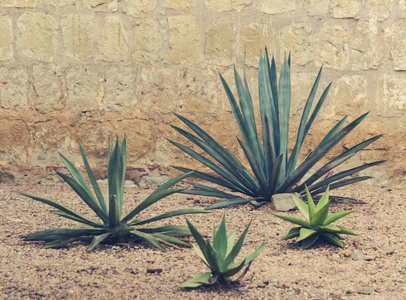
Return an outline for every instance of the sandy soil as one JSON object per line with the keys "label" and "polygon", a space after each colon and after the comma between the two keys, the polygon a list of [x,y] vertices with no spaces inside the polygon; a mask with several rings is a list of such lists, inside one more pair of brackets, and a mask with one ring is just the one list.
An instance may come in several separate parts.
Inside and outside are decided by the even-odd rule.
{"label": "sandy soil", "polygon": [[[183,290],[176,287],[181,283],[207,270],[191,248],[168,248],[166,253],[153,249],[144,243],[138,244],[101,245],[90,254],[86,250],[88,245],[80,242],[61,249],[41,249],[41,243],[23,241],[22,236],[42,229],[77,226],[74,222],[49,213],[50,207],[19,195],[18,190],[48,197],[82,213],[92,216],[86,207],[67,186],[61,184],[52,186],[38,185],[0,185],[0,248],[1,267],[0,272],[0,298],[5,299],[162,299],[369,299],[406,299],[406,250],[405,245],[406,210],[404,201],[406,190],[369,187],[359,185],[344,189],[337,194],[355,197],[367,204],[340,203],[332,205],[332,212],[349,209],[358,209],[337,223],[357,232],[360,236],[345,236],[343,249],[319,243],[309,250],[303,250],[292,240],[288,242],[280,240],[290,228],[290,224],[271,215],[269,205],[255,209],[249,205],[229,208],[215,211],[211,214],[189,216],[199,231],[210,234],[213,220],[219,225],[223,213],[226,213],[228,230],[237,228],[238,236],[252,217],[253,221],[240,255],[247,255],[264,241],[268,243],[239,285],[228,287],[217,286],[192,290]],[[193,196],[175,195],[155,204],[146,213],[151,215],[178,208],[203,208],[213,203],[213,199]],[[124,210],[130,210],[153,189],[126,188]],[[183,217],[177,217],[167,222],[172,224],[187,225]],[[149,269],[162,269],[161,273],[148,273]],[[292,211],[291,215],[300,215]]]}

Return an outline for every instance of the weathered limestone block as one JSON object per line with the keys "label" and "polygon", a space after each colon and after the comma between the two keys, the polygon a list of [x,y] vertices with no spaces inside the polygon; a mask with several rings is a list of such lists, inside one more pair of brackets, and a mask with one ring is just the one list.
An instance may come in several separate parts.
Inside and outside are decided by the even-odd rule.
{"label": "weathered limestone block", "polygon": [[4,119],[0,119],[0,141],[1,139],[0,148],[0,161],[6,161],[11,165],[13,164],[26,163],[28,154],[27,149],[29,141],[30,136],[26,124],[22,121],[18,120]]}
{"label": "weathered limestone block", "polygon": [[114,67],[110,68],[106,74],[105,91],[104,105],[109,109],[116,111],[121,111],[125,109],[132,108],[137,103],[136,92],[136,69],[132,67]]}
{"label": "weathered limestone block", "polygon": [[205,57],[208,62],[217,64],[226,65],[232,64],[235,60],[235,42],[236,36],[235,25],[232,23],[219,23],[212,26],[206,31],[205,40],[205,46],[204,51]]}
{"label": "weathered limestone block", "polygon": [[[117,11],[118,0],[83,0],[84,4],[88,7],[93,9],[96,11],[109,11],[113,12]],[[134,1],[128,1],[130,3]]]}
{"label": "weathered limestone block", "polygon": [[136,82],[136,86],[138,87],[137,98],[138,103],[137,108],[141,110],[142,114],[147,115],[149,118],[160,119],[162,115],[178,110],[179,106],[178,100],[179,96],[178,78],[180,72],[169,69],[142,68]]}
{"label": "weathered limestone block", "polygon": [[33,160],[38,162],[40,164],[44,163],[48,165],[60,165],[61,163],[58,153],[59,152],[65,155],[72,152],[71,144],[75,129],[69,124],[63,123],[57,120],[50,120],[52,121],[41,122],[34,124],[31,129],[32,139],[31,143],[32,143],[33,150],[31,155]]}
{"label": "weathered limestone block", "polygon": [[35,94],[35,108],[40,112],[44,114],[49,113],[56,110],[60,110],[64,108],[64,103],[62,87],[62,80],[58,71],[55,66],[51,65],[34,65],[33,70],[33,77],[32,84],[34,88]]}
{"label": "weathered limestone block", "polygon": [[218,112],[219,108],[216,91],[217,75],[214,71],[206,70],[185,68],[180,71],[179,81],[180,85],[179,89],[180,97],[176,101],[181,107],[180,112],[200,112],[213,113]]}
{"label": "weathered limestone block", "polygon": [[367,81],[364,76],[356,75],[351,76],[344,76],[337,80],[334,84],[334,99],[335,105],[334,105],[336,114],[343,116],[348,115],[354,118],[359,116],[367,111],[367,103],[368,99],[367,86]]}
{"label": "weathered limestone block", "polygon": [[333,23],[326,23],[321,29],[319,33],[316,35],[314,40],[318,42],[314,44],[315,59],[316,58],[320,59],[320,63],[325,65],[334,69],[343,70],[348,66],[349,60],[349,55],[348,38],[349,34],[348,30],[340,25]]}
{"label": "weathered limestone block", "polygon": [[272,1],[266,0],[261,0],[261,11],[268,14],[283,14],[294,11],[296,8],[295,1],[277,0]]}
{"label": "weathered limestone block", "polygon": [[26,57],[46,62],[52,61],[55,54],[57,41],[57,33],[58,25],[54,17],[49,15],[40,13],[26,12],[18,18],[17,24],[18,28],[17,50],[22,55]]}
{"label": "weathered limestone block", "polygon": [[222,11],[231,11],[233,10],[240,11],[245,7],[251,4],[253,0],[235,0],[231,1],[227,0],[205,0],[205,4],[207,8],[211,10]]}
{"label": "weathered limestone block", "polygon": [[190,16],[174,16],[168,18],[169,28],[169,33],[170,35],[169,42],[171,50],[170,53],[170,59],[172,63],[177,63],[182,64],[189,63],[197,63],[201,61],[201,44],[199,32],[198,33],[196,22],[194,17]]}
{"label": "weathered limestone block", "polygon": [[65,54],[72,57],[85,60],[91,58],[93,55],[93,46],[95,27],[95,17],[92,15],[76,14],[74,15],[69,15],[65,17],[61,21],[61,25],[65,50]]}
{"label": "weathered limestone block", "polygon": [[154,146],[156,138],[157,138],[156,129],[153,123],[147,120],[141,120],[137,119],[127,120],[127,119],[117,123],[116,127],[116,131],[121,135],[126,135],[127,139],[127,153],[131,153],[131,159],[129,159],[128,164],[136,162],[138,164],[142,164],[146,163],[152,159],[154,154]]}
{"label": "weathered limestone block", "polygon": [[280,40],[281,48],[281,57],[290,53],[292,57],[292,63],[299,65],[305,65],[313,60],[313,51],[311,48],[309,35],[311,34],[311,30],[308,25],[304,24],[294,24],[285,28],[281,31],[279,36]]}
{"label": "weathered limestone block", "polygon": [[156,8],[157,4],[157,0],[130,0],[132,1],[127,1],[127,11],[130,15],[134,15],[140,13],[147,13],[151,12]]}
{"label": "weathered limestone block", "polygon": [[330,0],[305,0],[304,3],[304,7],[306,10],[308,15],[312,16],[321,15],[327,15],[329,11],[329,6]]}
{"label": "weathered limestone block", "polygon": [[64,7],[69,5],[74,6],[76,5],[75,1],[69,0],[40,0],[39,4],[48,5],[60,7]]}
{"label": "weathered limestone block", "polygon": [[37,4],[38,0],[0,0],[0,7],[35,7]]}
{"label": "weathered limestone block", "polygon": [[333,16],[336,18],[355,18],[359,12],[362,4],[362,0],[333,0],[332,2],[333,12]]}
{"label": "weathered limestone block", "polygon": [[356,28],[354,30],[350,42],[351,52],[353,59],[353,69],[358,70],[377,69],[381,64],[385,52],[384,45],[383,37],[379,34],[376,21],[371,20],[369,21],[359,21]]}
{"label": "weathered limestone block", "polygon": [[152,62],[161,60],[162,54],[162,36],[161,29],[159,23],[151,19],[148,19],[137,25],[134,29],[134,45],[132,48],[132,57],[134,61],[146,64],[150,64]]}
{"label": "weathered limestone block", "polygon": [[393,64],[393,68],[398,71],[406,70],[406,21],[401,21],[403,22],[398,22],[393,24],[385,29],[385,41],[387,46],[389,46],[390,52],[392,58]]}
{"label": "weathered limestone block", "polygon": [[90,111],[95,110],[99,108],[97,101],[99,76],[96,70],[92,67],[77,66],[68,70],[66,77],[66,88],[68,96],[66,101],[69,108],[75,111]]}
{"label": "weathered limestone block", "polygon": [[165,3],[167,8],[174,9],[188,9],[194,7],[196,7],[198,0],[166,0]]}
{"label": "weathered limestone block", "polygon": [[404,16],[406,12],[406,0],[399,0],[398,7],[400,11],[400,15]]}
{"label": "weathered limestone block", "polygon": [[[74,148],[74,153],[78,153],[79,147],[77,143],[77,139],[80,139],[89,158],[94,158],[89,163],[98,165],[98,167],[103,166],[107,163],[106,158],[108,154],[108,142],[115,142],[118,135],[120,143],[122,140],[122,138],[126,131],[120,132],[116,130],[111,122],[94,122],[94,120],[85,121],[85,122],[76,127],[77,131],[77,136],[71,142],[72,148]],[[77,161],[81,163],[81,159],[79,157]]]}
{"label": "weathered limestone block", "polygon": [[[317,69],[309,73],[305,72],[293,72],[291,75],[291,116],[294,121],[290,122],[290,126],[299,125],[300,120],[305,104],[313,86],[318,74]],[[329,94],[323,105],[322,112],[323,118],[329,118],[335,115],[334,108],[332,91],[331,89]],[[330,82],[322,75],[318,88],[318,92],[314,100],[313,105],[318,101],[322,93],[327,87]],[[294,60],[294,56],[291,61],[293,65]],[[318,126],[314,124],[314,129]],[[335,81],[333,84],[335,85]]]}
{"label": "weathered limestone block", "polygon": [[403,116],[406,112],[406,77],[400,75],[394,76],[385,74],[381,80],[380,84],[378,85],[377,100],[377,106],[376,110],[380,116],[391,117],[398,115],[402,115]]}
{"label": "weathered limestone block", "polygon": [[252,23],[247,25],[247,26],[243,31],[242,44],[244,53],[246,54],[246,59],[245,61],[248,66],[252,66],[257,68],[259,64],[259,54],[264,51],[264,47],[268,47],[268,52],[271,56],[275,51],[275,33],[271,25]]}
{"label": "weathered limestone block", "polygon": [[0,61],[7,61],[12,59],[13,55],[13,46],[12,48],[13,40],[12,25],[11,18],[4,16],[5,17],[0,17]]}
{"label": "weathered limestone block", "polygon": [[4,109],[9,109],[26,108],[28,102],[28,98],[29,80],[27,73],[22,69],[18,69],[0,68],[0,107]]}
{"label": "weathered limestone block", "polygon": [[393,0],[370,0],[369,3],[369,17],[375,19],[379,21],[383,21],[387,19],[392,15],[394,14],[394,7],[395,1]]}
{"label": "weathered limestone block", "polygon": [[101,37],[99,40],[99,60],[110,62],[115,62],[126,61],[128,54],[128,39],[127,32],[119,15],[110,15],[105,17],[99,27],[102,27]]}

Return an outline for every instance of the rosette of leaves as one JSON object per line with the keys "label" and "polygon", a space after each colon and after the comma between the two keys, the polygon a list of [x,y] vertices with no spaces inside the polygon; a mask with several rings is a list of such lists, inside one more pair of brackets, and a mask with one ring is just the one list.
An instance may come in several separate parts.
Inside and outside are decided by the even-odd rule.
{"label": "rosette of leaves", "polygon": [[343,227],[332,224],[333,222],[355,211],[353,210],[338,212],[329,215],[329,210],[331,201],[329,198],[329,187],[325,192],[318,202],[317,206],[315,206],[313,199],[307,187],[305,187],[307,196],[308,205],[300,199],[293,195],[294,202],[304,217],[305,220],[290,216],[274,214],[275,216],[295,224],[299,225],[299,227],[293,227],[283,239],[285,240],[298,237],[297,241],[302,243],[302,249],[306,249],[312,246],[317,240],[322,239],[330,243],[339,247],[343,247],[340,234],[358,235]]}
{"label": "rosette of leaves", "polygon": [[73,164],[62,155],[59,155],[71,176],[55,171],[69,185],[100,219],[100,221],[95,221],[60,204],[49,199],[38,196],[22,193],[23,195],[44,203],[56,209],[50,212],[75,221],[85,225],[77,229],[52,229],[35,232],[25,237],[25,241],[43,241],[47,242],[42,248],[57,248],[76,241],[91,241],[88,251],[92,250],[102,242],[112,243],[130,238],[147,242],[165,252],[162,243],[190,246],[191,245],[178,238],[191,235],[190,230],[182,226],[166,225],[151,225],[153,222],[181,215],[199,213],[204,213],[205,211],[193,209],[182,209],[168,212],[145,219],[141,218],[140,213],[158,201],[172,194],[182,191],[184,189],[176,188],[169,188],[191,174],[189,173],[183,174],[164,183],[124,217],[122,217],[122,211],[126,165],[126,139],[124,138],[121,144],[117,140],[112,153],[109,145],[108,158],[108,182],[106,198],[104,198],[86,157],[85,152],[79,140],[79,145],[84,164],[93,192],[84,178]]}
{"label": "rosette of leaves", "polygon": [[187,281],[178,287],[191,288],[196,288],[203,285],[211,285],[219,281],[231,282],[231,277],[240,271],[245,266],[249,267],[250,264],[260,252],[266,243],[264,243],[260,246],[252,253],[243,259],[237,262],[234,261],[240,251],[251,221],[247,226],[236,243],[235,244],[236,234],[236,229],[227,235],[225,219],[224,215],[222,221],[217,231],[213,222],[213,245],[210,244],[209,239],[205,242],[202,236],[190,222],[186,219],[189,228],[198,246],[192,245],[195,251],[199,257],[210,270],[210,272],[205,272],[194,278]]}
{"label": "rosette of leaves", "polygon": [[[297,166],[299,153],[307,135],[322,107],[330,89],[331,83],[326,87],[316,104],[313,105],[323,69],[321,67],[304,106],[293,147],[289,146],[289,132],[291,97],[291,75],[290,58],[285,57],[278,82],[275,61],[270,62],[267,51],[265,55],[260,57],[258,75],[259,100],[261,131],[257,128],[252,99],[245,73],[242,80],[238,72],[234,68],[235,82],[239,104],[231,91],[230,87],[220,74],[220,77],[242,136],[238,141],[249,164],[250,169],[224,148],[206,132],[187,118],[176,115],[193,133],[187,131],[176,126],[172,126],[176,131],[203,150],[203,154],[175,141],[169,141],[217,174],[196,171],[194,175],[204,180],[230,190],[229,192],[199,183],[194,184],[195,189],[183,192],[226,199],[210,205],[209,209],[250,202],[254,204],[263,201],[270,202],[273,194],[282,193],[294,193],[305,194],[305,185],[307,185],[312,195],[322,194],[330,184],[330,190],[371,178],[367,176],[356,176],[356,173],[381,163],[380,161],[365,164],[346,170],[337,172],[332,176],[328,176],[332,170],[381,137],[380,134],[351,147],[324,164],[312,174],[306,176],[306,180],[302,180],[315,165],[322,160],[329,151],[339,143],[356,127],[363,121],[368,114],[364,114],[345,126],[346,116],[337,122],[308,156]],[[190,168],[174,167],[184,172],[191,172]],[[337,199],[341,197],[331,197]]]}

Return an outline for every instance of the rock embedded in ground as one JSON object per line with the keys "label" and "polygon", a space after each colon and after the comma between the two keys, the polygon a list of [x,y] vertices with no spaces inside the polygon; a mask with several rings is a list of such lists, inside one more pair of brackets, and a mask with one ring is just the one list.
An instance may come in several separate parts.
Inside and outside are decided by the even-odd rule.
{"label": "rock embedded in ground", "polygon": [[359,251],[359,250],[354,250],[351,254],[352,261],[353,260],[357,261],[362,259],[363,255],[362,252]]}
{"label": "rock embedded in ground", "polygon": [[370,295],[375,294],[375,290],[373,288],[367,287],[361,287],[357,289],[358,294]]}
{"label": "rock embedded in ground", "polygon": [[293,210],[296,210],[297,208],[293,199],[292,195],[294,195],[297,197],[301,196],[300,195],[296,193],[292,194],[293,193],[283,193],[279,194],[274,194],[272,197],[271,207],[273,210],[285,212]]}

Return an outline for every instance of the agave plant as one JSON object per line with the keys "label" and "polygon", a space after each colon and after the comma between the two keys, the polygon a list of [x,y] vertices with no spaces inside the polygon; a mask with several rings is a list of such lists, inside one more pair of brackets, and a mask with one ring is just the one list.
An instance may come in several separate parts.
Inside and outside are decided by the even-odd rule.
{"label": "agave plant", "polygon": [[[290,59],[285,57],[280,74],[279,83],[277,81],[277,72],[274,58],[270,64],[267,50],[264,56],[260,55],[258,78],[260,117],[262,130],[258,131],[256,124],[252,99],[248,86],[244,68],[244,84],[238,72],[234,69],[235,81],[239,102],[239,106],[224,78],[220,75],[221,80],[229,100],[235,118],[240,129],[243,140],[238,140],[253,173],[240,161],[217,142],[207,133],[191,121],[179,115],[175,115],[190,128],[196,135],[175,126],[171,127],[202,149],[207,155],[205,156],[175,141],[170,142],[213,171],[216,175],[196,171],[194,175],[204,180],[226,188],[232,192],[227,192],[202,184],[194,183],[195,189],[183,192],[187,193],[227,199],[216,203],[208,208],[218,208],[234,204],[242,204],[250,202],[256,204],[261,201],[271,201],[272,194],[296,192],[304,196],[306,184],[313,196],[323,193],[330,184],[330,190],[371,178],[367,176],[355,176],[357,172],[384,162],[377,161],[339,172],[332,176],[328,177],[332,170],[381,137],[381,135],[375,136],[348,149],[326,163],[313,173],[306,176],[310,170],[335,146],[347,136],[366,117],[368,113],[362,115],[343,128],[347,116],[342,119],[332,127],[313,151],[297,166],[299,153],[306,137],[328,94],[331,84],[328,85],[321,95],[311,114],[311,111],[321,76],[322,67],[319,72],[304,106],[293,150],[289,152],[289,129],[291,96]],[[190,168],[174,167],[184,172],[191,172]]]}
{"label": "agave plant", "polygon": [[221,223],[216,233],[215,224],[213,224],[213,245],[210,244],[209,239],[205,242],[202,236],[190,222],[186,219],[189,228],[194,238],[197,243],[198,247],[193,244],[193,248],[199,257],[206,265],[210,270],[210,272],[205,272],[194,278],[187,281],[178,287],[192,288],[196,288],[203,285],[211,285],[219,281],[231,282],[231,277],[240,271],[245,266],[250,264],[260,252],[266,243],[264,243],[260,246],[252,253],[240,261],[235,263],[234,260],[240,251],[247,232],[251,222],[249,223],[236,243],[234,244],[236,236],[236,229],[227,235],[225,219],[224,215]]}
{"label": "agave plant", "polygon": [[89,165],[82,145],[79,140],[80,150],[89,180],[92,186],[94,194],[84,178],[73,164],[62,155],[60,155],[63,162],[71,176],[56,171],[59,176],[67,183],[102,221],[95,221],[64,206],[51,200],[38,196],[22,193],[23,195],[44,203],[57,209],[51,212],[58,215],[79,222],[85,226],[77,229],[52,229],[36,232],[25,237],[26,241],[47,241],[43,248],[56,248],[80,240],[91,240],[88,250],[93,250],[100,242],[113,242],[122,240],[128,237],[132,237],[136,240],[143,240],[160,249],[166,251],[161,243],[176,244],[190,246],[189,244],[179,239],[178,237],[191,235],[189,230],[185,227],[170,225],[146,225],[153,222],[180,215],[199,213],[204,213],[205,211],[193,209],[182,209],[169,212],[146,219],[140,219],[139,213],[166,196],[182,191],[180,188],[168,189],[189,175],[189,172],[164,183],[122,219],[122,210],[126,164],[126,141],[124,137],[121,146],[117,140],[113,151],[108,150],[108,185],[105,199]]}
{"label": "agave plant", "polygon": [[331,223],[355,211],[353,210],[338,212],[328,215],[331,201],[329,198],[329,187],[325,192],[316,206],[308,189],[305,186],[307,197],[307,204],[297,197],[293,196],[294,201],[299,210],[306,220],[304,220],[291,216],[272,214],[278,217],[295,224],[299,225],[301,227],[293,227],[283,239],[284,240],[290,239],[298,236],[297,242],[302,242],[302,248],[306,249],[310,247],[320,238],[330,243],[343,248],[342,240],[339,234],[358,235],[341,226],[337,226]]}

